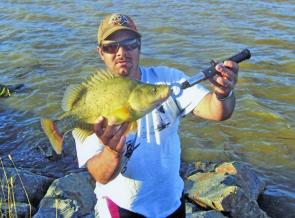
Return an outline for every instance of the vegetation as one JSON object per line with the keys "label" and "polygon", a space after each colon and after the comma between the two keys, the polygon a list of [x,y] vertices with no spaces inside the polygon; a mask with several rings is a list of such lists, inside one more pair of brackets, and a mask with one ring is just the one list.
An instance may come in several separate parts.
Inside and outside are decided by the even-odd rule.
{"label": "vegetation", "polygon": [[[0,162],[3,174],[4,180],[3,177],[0,181],[1,188],[0,209],[1,207],[0,213],[0,217],[8,217],[10,218],[17,217],[17,203],[15,198],[15,194],[14,189],[15,191],[15,185],[14,187],[16,177],[12,176],[8,177],[5,167],[1,158],[0,156]],[[12,164],[16,172],[16,175],[19,180],[23,190],[27,199],[27,202],[29,206],[29,212],[28,217],[32,217],[32,206],[27,192],[22,179],[15,164],[11,155],[7,155]]]}

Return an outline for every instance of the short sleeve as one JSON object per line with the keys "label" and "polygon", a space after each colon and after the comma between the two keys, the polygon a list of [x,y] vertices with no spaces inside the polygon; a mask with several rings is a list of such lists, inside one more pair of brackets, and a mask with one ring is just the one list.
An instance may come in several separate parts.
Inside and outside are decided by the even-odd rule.
{"label": "short sleeve", "polygon": [[[189,113],[194,110],[194,109],[200,102],[204,97],[206,95],[209,93],[209,90],[204,87],[203,85],[199,84],[197,84],[191,87],[184,89],[180,89],[179,85],[185,81],[190,77],[181,71],[172,68],[171,71],[170,76],[171,74],[173,78],[174,84],[178,84],[178,90],[176,94],[175,92],[175,100],[179,108],[181,113],[180,115],[183,116],[187,115]],[[172,85],[173,88],[173,82],[171,85]]]}
{"label": "short sleeve", "polygon": [[76,135],[72,133],[73,137],[74,137],[76,146],[78,162],[80,168],[86,167],[85,166],[88,160],[96,154],[102,151],[103,147],[103,146],[99,141],[98,137],[94,134],[93,134],[88,137],[82,142],[82,141],[78,139]]}
{"label": "short sleeve", "polygon": [[184,116],[194,110],[194,109],[200,102],[204,97],[206,95],[209,93],[209,90],[204,87],[201,85],[198,84],[191,87],[181,90],[181,94],[177,95],[176,95],[175,99],[178,105],[181,110],[181,116]]}

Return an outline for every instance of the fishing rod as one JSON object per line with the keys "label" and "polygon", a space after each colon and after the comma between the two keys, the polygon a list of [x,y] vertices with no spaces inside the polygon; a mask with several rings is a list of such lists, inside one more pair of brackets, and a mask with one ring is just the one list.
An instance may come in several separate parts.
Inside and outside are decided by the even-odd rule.
{"label": "fishing rod", "polygon": [[[187,80],[180,84],[180,88],[183,89],[185,89],[194,85],[209,78],[210,78],[219,73],[215,68],[215,66],[219,63],[212,60],[211,63],[210,61],[211,66],[195,75],[191,77]],[[226,60],[235,61],[233,62],[239,63],[245,60],[250,59],[251,55],[250,51],[247,49],[245,49],[240,52],[229,58],[225,59]]]}

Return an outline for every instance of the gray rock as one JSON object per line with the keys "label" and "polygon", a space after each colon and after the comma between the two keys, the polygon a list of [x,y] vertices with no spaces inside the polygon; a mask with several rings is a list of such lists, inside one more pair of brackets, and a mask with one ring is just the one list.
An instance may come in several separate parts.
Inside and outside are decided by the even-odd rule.
{"label": "gray rock", "polygon": [[17,203],[16,201],[15,206],[15,208],[10,205],[9,205],[6,203],[2,203],[1,206],[1,217],[22,217],[26,218],[33,217],[30,215],[34,214],[35,210],[36,209],[28,204],[24,203]]}
{"label": "gray rock", "polygon": [[64,177],[55,180],[49,188],[45,196],[40,203],[38,212],[35,214],[34,218],[47,217],[55,217],[57,213],[59,217],[83,217],[87,216],[91,217],[93,213],[96,202],[96,198],[93,191],[94,189],[94,184],[91,178],[87,172],[81,172],[79,173],[72,173]]}
{"label": "gray rock", "polygon": [[188,197],[201,206],[205,208],[210,208],[219,211],[229,212],[232,217],[268,217],[265,212],[260,209],[256,200],[259,194],[264,189],[264,184],[255,174],[248,165],[240,162],[233,162],[231,163],[225,163],[220,165],[215,168],[215,172],[197,173],[189,177],[185,182],[185,191],[188,195]]}
{"label": "gray rock", "polygon": [[280,217],[289,218],[294,218],[295,216],[295,200],[293,195],[292,197],[292,193],[288,192],[289,191],[278,190],[278,188],[271,186],[270,186],[266,188],[266,189],[260,196],[258,200],[259,205],[267,214],[273,218],[282,218]]}
{"label": "gray rock", "polygon": [[76,200],[68,199],[59,199],[52,197],[46,197],[46,198],[42,200],[40,207],[38,211],[33,217],[34,218],[39,218],[58,217],[64,218],[69,217],[79,217],[79,213],[78,212],[80,208],[77,201]]}
{"label": "gray rock", "polygon": [[184,180],[190,176],[198,172],[194,164],[195,163],[183,162],[182,160],[180,168],[180,175],[182,178]]}
{"label": "gray rock", "polygon": [[[238,162],[224,163],[202,162],[195,162],[197,163],[182,164],[182,174],[185,181],[186,192],[191,200],[186,203],[187,218],[219,218],[228,216],[233,217],[267,217],[266,213],[260,209],[256,201],[259,195],[264,189],[265,185],[257,176],[250,166],[244,163]],[[96,198],[93,191],[95,185],[91,178],[87,172],[72,173],[64,177],[59,178],[52,182],[52,179],[34,174],[24,170],[19,170],[19,173],[24,183],[31,202],[34,202],[35,206],[44,195],[44,197],[40,203],[39,208],[33,218],[64,217],[83,217],[94,218],[94,207],[96,203]],[[15,169],[6,168],[5,171],[8,178],[12,178],[14,194],[16,201],[25,203],[17,203],[16,211],[12,212],[19,217],[29,217],[30,211],[34,214],[35,209],[31,206],[27,204],[27,199]],[[260,198],[262,207],[267,209],[271,215],[276,214],[272,208],[277,203],[267,191]],[[1,208],[4,214],[7,214],[8,208],[6,204],[2,203]],[[7,184],[5,177],[1,171],[1,181],[3,185]],[[3,199],[5,199],[3,193],[8,193],[6,188],[0,194]],[[208,211],[200,211],[201,206],[207,210]]]}
{"label": "gray rock", "polygon": [[183,179],[185,179],[190,176],[198,172],[214,172],[216,167],[217,167],[222,163],[220,162],[204,161],[190,162],[186,162],[182,161],[181,163],[180,174]]}
{"label": "gray rock", "polygon": [[[4,190],[0,192],[0,198],[7,202],[8,198],[7,193],[14,194],[14,201],[16,202],[29,203],[26,194],[27,192],[31,204],[36,205],[42,199],[51,183],[52,183],[53,179],[43,176],[35,174],[23,169],[16,170],[15,168],[4,168],[0,171],[1,181],[1,185],[3,185]],[[4,172],[5,169],[5,174]],[[9,188],[9,193],[8,191]]]}
{"label": "gray rock", "polygon": [[225,218],[225,217],[221,212],[212,210],[207,211],[203,211],[195,204],[188,202],[187,201],[185,205],[186,207],[186,218]]}
{"label": "gray rock", "polygon": [[209,211],[202,211],[191,213],[186,213],[186,218],[225,218],[227,217],[222,214],[222,213],[218,211],[211,210]]}
{"label": "gray rock", "polygon": [[215,172],[219,173],[223,173],[231,175],[233,175],[236,180],[236,184],[238,184],[249,198],[257,200],[260,193],[262,193],[265,188],[265,184],[256,174],[252,168],[247,164],[242,162],[238,162],[236,161],[234,162],[226,162],[222,164],[215,168]]}

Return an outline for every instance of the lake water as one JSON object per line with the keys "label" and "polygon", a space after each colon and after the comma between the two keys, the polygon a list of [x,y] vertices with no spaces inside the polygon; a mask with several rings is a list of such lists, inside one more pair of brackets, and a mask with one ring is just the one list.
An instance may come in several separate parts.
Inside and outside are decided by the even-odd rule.
{"label": "lake water", "polygon": [[[5,164],[10,165],[6,155],[12,154],[17,166],[29,169],[37,173],[56,176],[69,172],[76,167],[75,156],[67,155],[61,160],[53,161],[48,158],[50,151],[47,139],[40,129],[39,115],[55,115],[60,109],[60,101],[66,86],[79,82],[94,72],[96,68],[103,66],[96,53],[96,38],[98,23],[105,14],[116,12],[125,13],[133,17],[142,35],[141,65],[165,65],[183,70],[188,74],[192,75],[207,67],[210,60],[222,60],[246,48],[251,50],[253,58],[240,64],[239,80],[235,91],[237,98],[236,110],[231,119],[224,122],[206,121],[189,116],[183,120],[180,133],[182,137],[183,151],[182,155],[185,160],[239,160],[252,164],[268,185],[272,192],[286,197],[295,203],[295,58],[295,1],[254,0],[244,1],[193,1],[189,0],[175,1],[121,1],[11,1],[1,0],[0,8],[0,83],[9,84],[23,83],[26,87],[24,91],[6,99],[0,99],[0,155]],[[66,154],[75,149],[69,136],[66,147]],[[203,83],[208,87],[208,81]]]}

